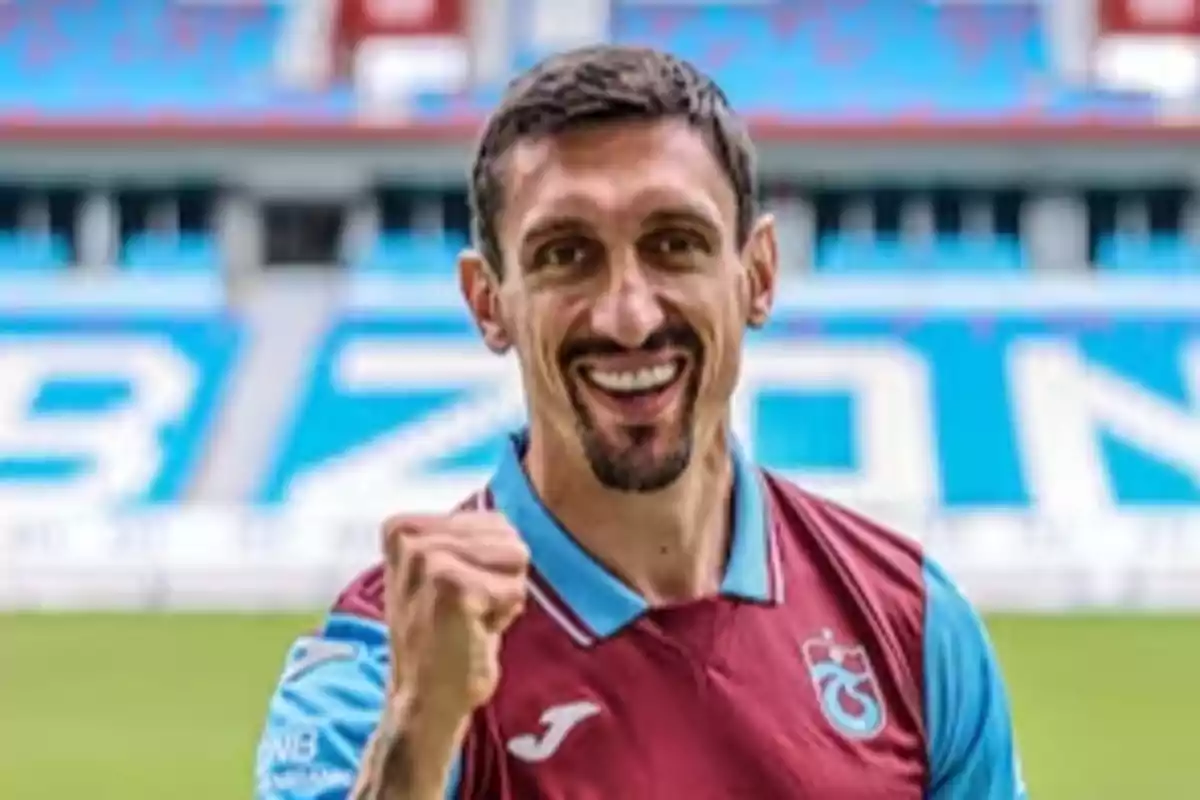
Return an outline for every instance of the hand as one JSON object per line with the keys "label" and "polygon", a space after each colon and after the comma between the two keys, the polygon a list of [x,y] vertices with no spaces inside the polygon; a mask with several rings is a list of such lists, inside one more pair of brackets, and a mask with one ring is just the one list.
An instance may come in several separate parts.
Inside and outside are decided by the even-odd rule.
{"label": "hand", "polygon": [[528,549],[504,517],[496,512],[460,512],[447,515],[398,515],[385,521],[383,536],[385,559],[385,616],[390,635],[393,695],[454,726],[461,724],[476,708],[490,700],[499,679],[498,653],[503,632],[521,612],[525,602]]}

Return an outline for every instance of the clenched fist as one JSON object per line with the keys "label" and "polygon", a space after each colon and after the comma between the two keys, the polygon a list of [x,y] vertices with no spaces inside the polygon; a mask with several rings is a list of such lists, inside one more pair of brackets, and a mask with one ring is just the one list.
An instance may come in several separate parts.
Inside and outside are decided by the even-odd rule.
{"label": "clenched fist", "polygon": [[502,634],[524,607],[529,553],[524,543],[502,515],[492,512],[471,511],[440,515],[396,515],[385,522],[383,534],[386,585],[385,610],[392,650],[392,691],[417,700],[421,706],[439,716],[463,719],[492,696],[499,678],[498,654]]}

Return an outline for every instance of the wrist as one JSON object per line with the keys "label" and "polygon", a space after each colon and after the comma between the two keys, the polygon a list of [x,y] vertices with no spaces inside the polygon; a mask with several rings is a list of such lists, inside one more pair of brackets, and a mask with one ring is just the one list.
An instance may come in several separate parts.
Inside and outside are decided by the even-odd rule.
{"label": "wrist", "polygon": [[466,695],[434,680],[419,680],[414,675],[411,680],[395,681],[389,696],[389,705],[399,713],[430,730],[430,735],[434,737],[452,734],[472,716],[475,708]]}
{"label": "wrist", "polygon": [[408,743],[409,773],[417,797],[424,797],[426,790],[441,789],[463,743],[470,720],[471,709],[463,709],[421,693],[406,691],[395,691],[389,697],[385,712],[393,723],[393,730],[402,730]]}
{"label": "wrist", "polygon": [[404,727],[416,737],[433,745],[448,743],[457,744],[471,716],[472,709],[426,693],[412,692],[395,692],[388,700],[388,712],[406,721]]}

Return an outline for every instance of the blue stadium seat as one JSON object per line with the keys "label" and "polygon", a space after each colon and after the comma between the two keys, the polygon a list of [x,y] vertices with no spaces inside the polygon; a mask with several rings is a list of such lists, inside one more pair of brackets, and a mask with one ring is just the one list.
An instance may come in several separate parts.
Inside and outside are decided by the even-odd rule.
{"label": "blue stadium seat", "polygon": [[70,263],[69,249],[66,242],[59,236],[27,233],[12,231],[0,232],[0,273],[44,273],[55,272],[67,268]]}
{"label": "blue stadium seat", "polygon": [[917,269],[917,264],[913,258],[913,251],[894,238],[872,238],[867,235],[829,235],[822,237],[818,244],[816,258],[816,268],[822,272],[845,274],[889,273]]}
{"label": "blue stadium seat", "polygon": [[429,234],[390,231],[383,234],[359,257],[352,261],[351,266],[357,273],[377,275],[392,275],[398,277],[453,277],[456,260],[460,252],[467,244],[465,239],[449,234]]}
{"label": "blue stadium seat", "polygon": [[1118,234],[1102,237],[1098,245],[1096,265],[1100,271],[1115,273],[1160,275],[1167,274],[1200,274],[1200,244],[1189,241],[1180,236],[1162,235],[1143,237]]}
{"label": "blue stadium seat", "polygon": [[143,232],[132,236],[125,242],[121,258],[121,266],[127,271],[143,273],[219,273],[221,264],[218,244],[211,235],[190,233],[170,234]]}
{"label": "blue stadium seat", "polygon": [[[611,16],[612,37],[619,42],[650,44],[673,51],[712,73],[742,110],[750,114],[903,117],[952,114],[991,117],[1023,113],[1034,107],[1053,117],[1080,119],[1100,111],[1130,118],[1151,118],[1154,105],[1150,97],[1114,99],[1109,94],[1056,87],[1037,2],[933,4],[927,0],[865,0],[824,4],[772,3],[751,6],[712,3],[674,8],[614,0]],[[0,108],[55,117],[86,115],[110,118],[136,114],[242,121],[267,116],[297,120],[351,119],[354,102],[344,86],[316,92],[292,92],[275,81],[274,51],[287,20],[287,4],[263,0],[234,3],[186,4],[171,0],[137,0],[137,14],[129,13],[129,0],[30,0],[11,5],[0,34]],[[423,95],[413,102],[420,118],[443,122],[492,107],[500,89],[488,84],[457,95]],[[528,64],[532,42],[514,41],[514,67]],[[801,86],[804,91],[780,92],[780,86]]]}
{"label": "blue stadium seat", "polygon": [[1022,272],[1025,264],[1019,243],[1011,237],[940,237],[929,242],[907,242],[895,237],[872,237],[860,235],[827,235],[818,244],[816,267],[821,272],[844,275],[904,272],[925,274],[948,273],[959,275],[985,274],[990,275]]}
{"label": "blue stadium seat", "polygon": [[998,237],[946,236],[937,238],[923,257],[928,259],[928,269],[940,272],[952,272],[958,274],[982,274],[993,275],[1018,272],[1025,270],[1026,264],[1020,244],[1015,237],[1002,236]]}

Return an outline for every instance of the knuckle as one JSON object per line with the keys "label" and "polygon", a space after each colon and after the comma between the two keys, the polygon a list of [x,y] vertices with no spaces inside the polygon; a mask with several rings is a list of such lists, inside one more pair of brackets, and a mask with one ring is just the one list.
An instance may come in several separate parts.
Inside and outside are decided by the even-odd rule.
{"label": "knuckle", "polygon": [[424,559],[437,550],[430,546],[427,539],[419,537],[400,537],[400,544],[398,545],[407,556],[411,558]]}
{"label": "knuckle", "polygon": [[427,574],[429,567],[429,554],[420,548],[411,544],[405,544],[402,548],[401,562],[407,569],[410,574],[417,576],[421,576]]}
{"label": "knuckle", "polygon": [[519,613],[524,610],[526,603],[526,596],[522,593],[511,593],[504,598],[503,604],[514,613]]}
{"label": "knuckle", "polygon": [[515,538],[513,541],[515,556],[520,563],[524,565],[528,564],[531,558],[531,553],[527,544],[521,538]]}
{"label": "knuckle", "polygon": [[527,545],[523,541],[517,540],[505,543],[504,547],[499,551],[499,555],[506,567],[510,569],[514,568],[522,574],[528,569],[531,559],[531,554]]}
{"label": "knuckle", "polygon": [[499,604],[507,605],[523,601],[526,595],[524,580],[506,577],[495,581],[489,587],[489,595],[493,601]]}
{"label": "knuckle", "polygon": [[413,523],[411,516],[407,514],[394,514],[385,518],[381,526],[383,534],[387,536],[397,535],[411,527]]}
{"label": "knuckle", "polygon": [[434,551],[425,555],[425,568],[424,573],[426,581],[430,583],[438,590],[456,589],[461,588],[462,576],[457,560],[450,554],[443,551]]}
{"label": "knuckle", "polygon": [[386,556],[390,558],[394,556],[396,547],[396,538],[395,529],[390,523],[390,521],[385,521],[380,529],[379,538],[379,545],[380,549]]}
{"label": "knuckle", "polygon": [[405,535],[415,529],[415,523],[409,515],[398,514],[387,517],[380,527],[380,546],[385,554],[394,557],[402,552],[410,538]]}
{"label": "knuckle", "polygon": [[420,555],[424,563],[426,576],[432,580],[443,578],[448,573],[450,566],[450,562],[447,554],[441,551],[433,550],[435,551],[425,552]]}

